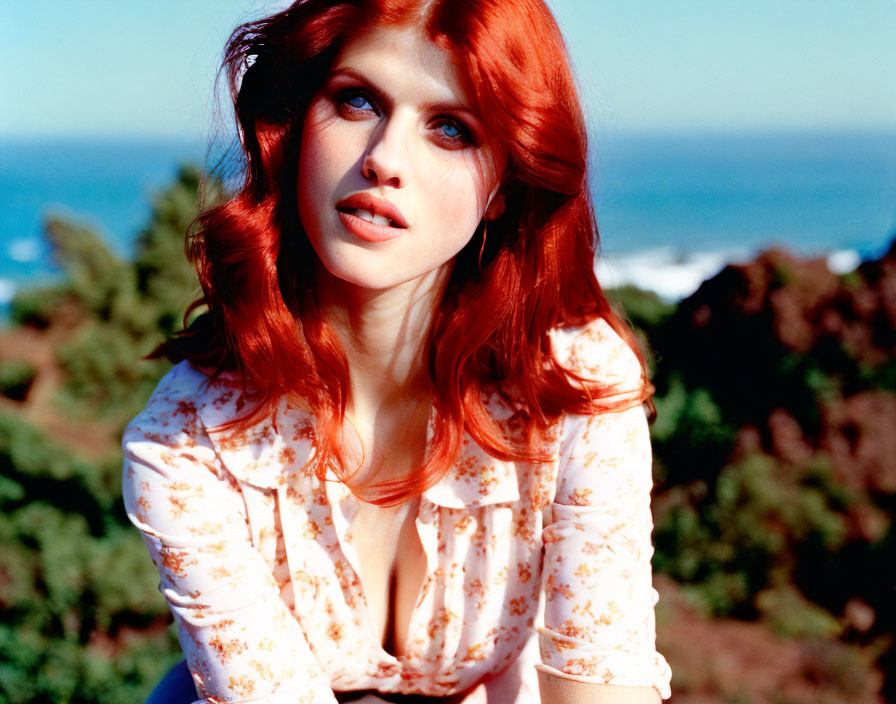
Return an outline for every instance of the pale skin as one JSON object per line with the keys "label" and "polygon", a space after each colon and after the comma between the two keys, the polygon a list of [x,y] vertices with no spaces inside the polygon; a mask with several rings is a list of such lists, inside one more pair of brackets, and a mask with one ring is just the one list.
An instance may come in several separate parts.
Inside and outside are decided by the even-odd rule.
{"label": "pale skin", "polygon": [[[447,283],[456,254],[471,239],[479,222],[499,216],[504,208],[498,181],[508,157],[492,144],[475,115],[467,109],[467,93],[448,56],[411,27],[375,29],[349,45],[340,53],[322,92],[312,101],[303,133],[298,198],[303,224],[319,258],[316,285],[323,313],[339,337],[348,361],[351,385],[343,436],[361,478],[380,480],[404,476],[423,461],[430,407],[423,352],[435,309]],[[352,541],[360,560],[360,571],[372,627],[392,654],[403,654],[409,620],[426,571],[425,556],[414,524],[417,500],[388,508],[361,501],[352,523]],[[359,191],[374,194],[399,208],[408,226],[394,241],[368,242],[354,237],[341,223],[335,204]],[[538,673],[541,699],[544,704],[654,704],[660,700],[657,690],[582,683]],[[488,695],[481,685],[468,694],[464,704],[486,704]],[[359,702],[385,701],[370,694]]]}

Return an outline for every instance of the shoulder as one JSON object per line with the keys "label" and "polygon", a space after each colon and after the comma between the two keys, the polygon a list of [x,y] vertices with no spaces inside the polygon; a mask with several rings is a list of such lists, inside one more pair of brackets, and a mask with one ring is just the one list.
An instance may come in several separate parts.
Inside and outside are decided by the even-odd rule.
{"label": "shoulder", "polygon": [[229,531],[239,539],[244,521],[244,505],[239,485],[223,464],[201,418],[203,400],[222,385],[220,381],[213,381],[187,362],[175,366],[159,383],[145,407],[125,429],[122,441],[123,451],[122,490],[124,505],[131,521],[147,536],[181,547],[199,545],[213,534],[222,536]]}
{"label": "shoulder", "polygon": [[559,502],[579,506],[592,491],[595,496],[610,496],[615,501],[630,491],[649,492],[652,458],[648,425],[643,403],[647,383],[639,357],[624,338],[603,319],[595,319],[583,326],[557,331],[552,336],[555,359],[565,368],[596,386],[594,412],[564,414],[558,429],[560,467],[556,497]]}
{"label": "shoulder", "polygon": [[187,362],[180,362],[162,379],[143,410],[128,426],[123,437],[125,461],[138,460],[157,465],[181,462],[185,465],[214,467],[218,475],[266,490],[276,488],[301,471],[312,454],[312,423],[309,415],[282,397],[269,409],[255,416],[250,415],[253,401],[247,399],[236,374],[211,377]]}
{"label": "shoulder", "polygon": [[149,441],[173,447],[188,444],[202,432],[197,408],[206,403],[210,395],[233,394],[234,390],[226,379],[212,379],[187,361],[183,361],[175,366],[162,378],[142,411],[129,423],[124,432],[122,441],[125,451],[135,443]]}
{"label": "shoulder", "polygon": [[598,317],[581,326],[566,328],[555,328],[549,332],[553,357],[561,366],[578,376],[602,387],[622,393],[642,390],[644,383],[641,361],[628,343],[610,325],[604,318]]}

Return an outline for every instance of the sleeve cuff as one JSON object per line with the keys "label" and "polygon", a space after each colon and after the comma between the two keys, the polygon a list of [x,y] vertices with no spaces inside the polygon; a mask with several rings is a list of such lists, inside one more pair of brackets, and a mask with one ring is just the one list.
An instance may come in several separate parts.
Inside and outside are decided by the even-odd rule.
{"label": "sleeve cuff", "polygon": [[[557,677],[586,683],[622,686],[654,687],[665,700],[671,696],[670,684],[671,670],[664,657],[655,651],[643,653],[620,650],[610,650],[595,648],[587,642],[565,636],[547,629],[539,629],[539,639],[542,663],[535,665],[537,670]],[[563,645],[562,649],[557,647],[558,639]]]}

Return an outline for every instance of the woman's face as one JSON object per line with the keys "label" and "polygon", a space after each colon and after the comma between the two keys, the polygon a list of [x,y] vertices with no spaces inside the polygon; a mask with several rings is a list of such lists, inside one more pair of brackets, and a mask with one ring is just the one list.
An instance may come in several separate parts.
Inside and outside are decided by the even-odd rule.
{"label": "woman's face", "polygon": [[344,46],[320,91],[312,98],[302,132],[297,199],[302,224],[325,270],[341,281],[368,289],[384,289],[444,272],[471,237],[488,209],[490,217],[501,213],[501,196],[495,196],[507,157],[495,147],[477,116],[467,107],[471,103],[448,54],[430,42],[416,28],[376,28]]}

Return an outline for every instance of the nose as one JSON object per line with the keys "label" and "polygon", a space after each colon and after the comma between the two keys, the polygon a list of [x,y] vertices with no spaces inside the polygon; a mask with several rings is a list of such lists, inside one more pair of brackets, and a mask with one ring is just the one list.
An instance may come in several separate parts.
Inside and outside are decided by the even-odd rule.
{"label": "nose", "polygon": [[372,135],[361,166],[362,175],[375,185],[401,188],[405,186],[408,164],[408,130],[411,126],[403,124],[404,120],[399,115],[394,115],[382,121]]}

